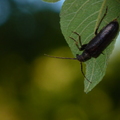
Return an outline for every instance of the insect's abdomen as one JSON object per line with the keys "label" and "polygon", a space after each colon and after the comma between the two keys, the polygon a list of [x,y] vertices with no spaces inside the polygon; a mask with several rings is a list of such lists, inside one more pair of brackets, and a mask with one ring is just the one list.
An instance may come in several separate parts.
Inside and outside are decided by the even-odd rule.
{"label": "insect's abdomen", "polygon": [[101,54],[104,49],[106,49],[106,48],[112,41],[116,36],[118,33],[119,29],[119,25],[116,19],[111,22],[100,31],[88,44],[86,47],[84,52],[86,52],[92,56],[90,57],[94,57],[96,58]]}

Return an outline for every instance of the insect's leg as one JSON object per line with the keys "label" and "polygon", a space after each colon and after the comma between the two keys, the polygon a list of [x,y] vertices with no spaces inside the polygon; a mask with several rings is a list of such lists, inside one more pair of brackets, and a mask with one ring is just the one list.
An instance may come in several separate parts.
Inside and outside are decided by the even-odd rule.
{"label": "insect's leg", "polygon": [[84,50],[87,45],[88,44],[85,44],[81,46],[80,51]]}
{"label": "insect's leg", "polygon": [[74,40],[76,45],[79,50],[80,50],[80,48],[78,44],[78,43],[74,38],[70,37],[73,41]]}
{"label": "insect's leg", "polygon": [[100,25],[107,14],[108,8],[109,7],[106,7],[106,11],[105,12],[98,25],[95,31],[95,35],[99,34],[98,33],[98,30],[100,26]]}
{"label": "insect's leg", "polygon": [[[79,44],[78,43],[74,38],[70,37],[70,38],[74,40],[77,47],[80,51],[84,50],[87,44],[82,45],[81,38],[81,36],[76,32],[72,32],[78,36]],[[80,43],[80,47],[79,45]]]}
{"label": "insect's leg", "polygon": [[82,48],[81,36],[76,32],[72,32],[78,36],[79,43]]}
{"label": "insect's leg", "polygon": [[83,71],[83,67],[82,62],[80,62],[81,66],[80,64],[81,68],[81,71],[84,77],[84,79],[85,77],[87,81],[91,83],[93,83],[91,81],[87,79]]}

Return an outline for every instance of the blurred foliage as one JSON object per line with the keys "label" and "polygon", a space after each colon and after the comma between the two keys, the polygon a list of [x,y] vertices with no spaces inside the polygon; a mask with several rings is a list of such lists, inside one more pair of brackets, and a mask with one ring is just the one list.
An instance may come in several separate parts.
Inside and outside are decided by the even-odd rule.
{"label": "blurred foliage", "polygon": [[111,59],[108,66],[107,73],[102,82],[92,91],[88,94],[83,93],[83,77],[81,73],[80,68],[79,62],[75,61],[54,59],[46,57],[42,54],[46,53],[52,55],[59,56],[72,57],[72,54],[65,41],[61,33],[59,22],[59,15],[57,12],[45,10],[34,12],[34,13],[26,11],[24,12],[18,9],[14,3],[10,0],[10,3],[12,7],[12,11],[8,19],[5,23],[0,26],[0,120],[97,120],[120,120],[120,113],[119,115],[120,108],[120,96],[119,98],[120,90],[120,80],[119,67],[120,59],[119,55]]}
{"label": "blurred foliage", "polygon": [[60,0],[43,0],[43,1],[48,2],[55,3],[53,2],[58,2]]}

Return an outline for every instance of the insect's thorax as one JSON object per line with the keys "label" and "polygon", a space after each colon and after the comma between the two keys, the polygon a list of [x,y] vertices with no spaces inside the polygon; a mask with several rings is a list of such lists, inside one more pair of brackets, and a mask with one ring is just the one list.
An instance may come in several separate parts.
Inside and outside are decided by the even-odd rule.
{"label": "insect's thorax", "polygon": [[88,53],[84,51],[81,55],[78,55],[77,53],[76,57],[78,61],[83,62],[87,61],[87,60],[91,59],[91,55]]}

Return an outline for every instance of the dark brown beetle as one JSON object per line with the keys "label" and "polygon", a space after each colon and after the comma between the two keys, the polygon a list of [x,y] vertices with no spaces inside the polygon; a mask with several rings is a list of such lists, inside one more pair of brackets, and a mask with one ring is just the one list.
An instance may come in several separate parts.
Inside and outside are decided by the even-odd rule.
{"label": "dark brown beetle", "polygon": [[107,47],[114,39],[117,35],[119,30],[119,24],[117,20],[117,18],[112,21],[103,28],[102,29],[99,33],[97,32],[100,25],[105,16],[106,16],[107,12],[107,8],[106,7],[106,11],[99,23],[97,28],[95,32],[95,37],[87,44],[82,45],[81,40],[81,38],[79,34],[75,32],[72,33],[75,33],[77,36],[78,34],[79,40],[81,47],[79,47],[78,43],[75,39],[71,37],[69,37],[75,41],[76,45],[80,51],[84,51],[83,52],[81,55],[77,54],[76,53],[76,58],[71,58],[59,57],[51,56],[44,54],[47,56],[55,58],[64,59],[71,59],[80,61],[81,67],[81,71],[84,77],[90,82],[86,77],[83,71],[82,62],[84,62],[92,58],[92,57],[95,58],[99,57],[99,56]]}

